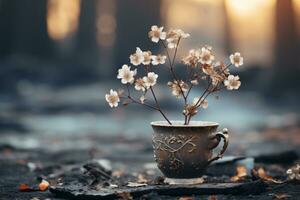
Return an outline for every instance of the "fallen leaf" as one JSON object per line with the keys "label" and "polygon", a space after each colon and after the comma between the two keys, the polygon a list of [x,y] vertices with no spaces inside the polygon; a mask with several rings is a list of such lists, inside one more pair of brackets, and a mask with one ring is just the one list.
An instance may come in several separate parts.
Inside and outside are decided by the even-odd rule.
{"label": "fallen leaf", "polygon": [[116,170],[112,172],[112,176],[115,177],[119,178],[120,177],[124,174],[124,172],[120,170]]}
{"label": "fallen leaf", "polygon": [[43,179],[39,185],[39,189],[40,191],[44,191],[48,189],[49,185],[50,185],[48,181],[44,180]]}
{"label": "fallen leaf", "polygon": [[136,182],[141,183],[146,183],[149,181],[141,174],[139,174],[138,177],[138,181]]}
{"label": "fallen leaf", "polygon": [[127,186],[130,187],[140,187],[148,185],[144,183],[128,182]]}
{"label": "fallen leaf", "polygon": [[280,184],[284,182],[285,181],[276,180],[272,177],[266,174],[265,170],[262,168],[257,169],[259,170],[253,169],[252,171],[253,175],[258,178],[259,178],[264,181],[270,183]]}
{"label": "fallen leaf", "polygon": [[179,200],[194,200],[194,197],[180,197]]}
{"label": "fallen leaf", "polygon": [[22,184],[19,186],[19,190],[22,191],[28,191],[32,189],[26,184]]}
{"label": "fallen leaf", "polygon": [[232,177],[231,178],[230,180],[234,182],[241,181],[239,180],[244,180],[247,175],[247,171],[246,167],[242,166],[237,166],[236,171],[237,173],[238,174]]}
{"label": "fallen leaf", "polygon": [[124,200],[133,200],[133,198],[129,192],[119,192],[121,193],[117,193],[117,197],[118,196]]}
{"label": "fallen leaf", "polygon": [[112,188],[117,188],[119,186],[115,184],[109,184],[109,187]]}
{"label": "fallen leaf", "polygon": [[153,183],[157,185],[162,184],[164,183],[165,177],[161,176],[159,176],[155,178],[153,182]]}
{"label": "fallen leaf", "polygon": [[286,199],[290,197],[290,195],[284,194],[274,194],[274,197],[279,200]]}
{"label": "fallen leaf", "polygon": [[208,200],[217,200],[217,197],[214,195],[210,196],[209,195]]}

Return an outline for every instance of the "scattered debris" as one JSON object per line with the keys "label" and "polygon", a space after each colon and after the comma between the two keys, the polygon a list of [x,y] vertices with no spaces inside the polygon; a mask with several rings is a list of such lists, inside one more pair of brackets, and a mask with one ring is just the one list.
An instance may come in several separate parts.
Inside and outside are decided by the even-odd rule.
{"label": "scattered debris", "polygon": [[271,194],[275,199],[280,200],[286,199],[291,197],[292,196],[285,194],[282,193],[278,194]]}
{"label": "scattered debris", "polygon": [[111,175],[114,177],[118,178],[122,176],[124,173],[125,172],[120,170],[116,170],[114,171],[113,171]]}
{"label": "scattered debris", "polygon": [[50,185],[48,181],[44,180],[43,179],[39,185],[39,189],[40,191],[44,191],[48,189],[49,185]]}
{"label": "scattered debris", "polygon": [[266,174],[265,170],[262,168],[255,169],[255,167],[252,171],[252,174],[255,178],[263,180],[265,182],[269,183],[280,184],[284,183],[284,181],[276,180],[272,177]]}
{"label": "scattered debris", "polygon": [[29,200],[41,200],[39,198],[35,197],[34,197]]}
{"label": "scattered debris", "polygon": [[295,180],[300,181],[300,165],[298,164],[295,166],[294,166],[286,171],[287,175],[288,175],[288,179],[291,180]]}
{"label": "scattered debris", "polygon": [[138,181],[136,182],[141,183],[148,183],[148,181],[145,177],[144,175],[140,174],[138,174]]}
{"label": "scattered debris", "polygon": [[196,198],[192,197],[180,197],[179,200],[194,200]]}
{"label": "scattered debris", "polygon": [[[92,199],[116,199],[118,193],[123,192],[128,192],[131,196],[138,197],[151,193],[155,193],[159,195],[165,195],[180,196],[184,195],[188,196],[197,195],[205,195],[226,194],[237,195],[259,194],[265,191],[267,185],[259,180],[257,181],[238,183],[207,183],[195,185],[145,185],[145,183],[143,187],[136,187],[122,186],[118,188],[114,189],[108,189],[96,191],[91,189],[87,186],[79,182],[74,182],[67,184],[63,186],[51,186],[50,191],[60,198],[65,198],[74,199],[78,198],[87,200]],[[133,183],[134,186],[139,183]]]}
{"label": "scattered debris", "polygon": [[22,191],[32,191],[33,189],[29,187],[30,186],[26,184],[22,184],[19,186],[19,190]]}
{"label": "scattered debris", "polygon": [[95,159],[92,161],[97,163],[104,168],[105,171],[112,171],[111,161],[107,159]]}
{"label": "scattered debris", "polygon": [[117,193],[117,196],[123,199],[124,200],[133,200],[133,198],[129,192],[119,192],[121,193]]}
{"label": "scattered debris", "polygon": [[161,176],[158,176],[157,178],[156,176],[153,182],[154,185],[159,185],[164,183],[165,177]]}
{"label": "scattered debris", "polygon": [[118,185],[114,184],[109,184],[109,187],[112,188],[118,188]]}
{"label": "scattered debris", "polygon": [[86,169],[86,173],[91,176],[92,176],[94,180],[93,181],[91,184],[92,185],[96,185],[103,181],[106,181],[111,179],[111,171],[108,171],[105,166],[104,168],[101,163],[101,162],[96,161],[92,161],[84,165],[83,168]]}
{"label": "scattered debris", "polygon": [[237,166],[236,171],[237,173],[238,174],[230,178],[231,181],[236,182],[245,180],[245,179],[247,175],[247,171],[246,167],[242,166]]}
{"label": "scattered debris", "polygon": [[147,184],[143,183],[129,182],[128,182],[127,186],[130,187],[138,187],[147,186]]}
{"label": "scattered debris", "polygon": [[217,197],[218,196],[212,195],[208,197],[208,200],[218,200]]}
{"label": "scattered debris", "polygon": [[31,172],[35,171],[37,169],[37,165],[36,164],[32,162],[28,162],[27,165],[27,166]]}

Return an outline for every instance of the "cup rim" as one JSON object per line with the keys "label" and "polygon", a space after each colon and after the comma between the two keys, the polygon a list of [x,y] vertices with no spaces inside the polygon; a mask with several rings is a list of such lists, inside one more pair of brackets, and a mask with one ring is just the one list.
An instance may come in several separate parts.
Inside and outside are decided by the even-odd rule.
{"label": "cup rim", "polygon": [[152,125],[150,126],[159,127],[179,127],[183,128],[196,127],[213,127],[218,126],[220,125],[216,122],[204,121],[190,121],[189,125],[184,125],[184,121],[171,121],[172,125],[168,124],[168,122],[166,121],[154,121],[150,123]]}

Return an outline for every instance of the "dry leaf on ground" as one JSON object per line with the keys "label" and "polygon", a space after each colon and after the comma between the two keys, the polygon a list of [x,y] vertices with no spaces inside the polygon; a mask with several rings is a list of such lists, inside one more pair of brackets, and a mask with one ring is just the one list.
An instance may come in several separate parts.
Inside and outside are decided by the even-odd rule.
{"label": "dry leaf on ground", "polygon": [[257,169],[253,169],[252,172],[254,176],[266,182],[271,183],[280,184],[284,182],[285,181],[276,180],[272,177],[266,174],[265,170],[262,168],[258,168],[260,169],[255,170]]}
{"label": "dry leaf on ground", "polygon": [[213,195],[211,196],[210,197],[209,195],[208,200],[217,200],[217,196]]}
{"label": "dry leaf on ground", "polygon": [[44,191],[48,189],[49,185],[50,185],[48,181],[44,180],[43,179],[39,185],[39,189],[40,191]]}
{"label": "dry leaf on ground", "polygon": [[115,177],[119,178],[120,177],[124,174],[124,171],[118,170],[116,170],[112,172],[112,176]]}
{"label": "dry leaf on ground", "polygon": [[196,198],[192,197],[180,197],[179,200],[194,200]]}
{"label": "dry leaf on ground", "polygon": [[241,181],[239,180],[244,180],[247,175],[247,171],[246,167],[242,166],[237,166],[236,171],[237,173],[238,174],[232,177],[231,178],[230,180],[234,182]]}
{"label": "dry leaf on ground", "polygon": [[19,186],[19,190],[22,191],[31,191],[34,190],[30,187],[28,187],[30,186],[26,184],[22,184]]}
{"label": "dry leaf on ground", "polygon": [[284,194],[274,194],[273,197],[274,195],[275,199],[281,200],[286,199],[290,197],[290,195]]}
{"label": "dry leaf on ground", "polygon": [[146,183],[149,181],[143,176],[145,175],[139,174],[138,177],[138,181],[136,182],[141,183]]}
{"label": "dry leaf on ground", "polygon": [[133,200],[133,198],[129,192],[121,192],[116,195],[119,196],[121,199],[126,200]]}
{"label": "dry leaf on ground", "polygon": [[148,184],[142,183],[132,182],[128,182],[127,186],[130,187],[140,187],[145,186]]}

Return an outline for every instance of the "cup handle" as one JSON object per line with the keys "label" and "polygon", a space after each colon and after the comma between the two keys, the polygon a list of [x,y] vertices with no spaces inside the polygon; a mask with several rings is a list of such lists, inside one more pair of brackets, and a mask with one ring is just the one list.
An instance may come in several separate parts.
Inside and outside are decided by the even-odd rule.
{"label": "cup handle", "polygon": [[224,142],[224,144],[221,151],[216,155],[211,158],[208,162],[209,165],[210,163],[223,157],[223,155],[226,150],[228,146],[229,140],[228,129],[224,128],[222,131],[218,132],[214,135],[214,138],[218,138],[220,144],[221,138],[223,138]]}

